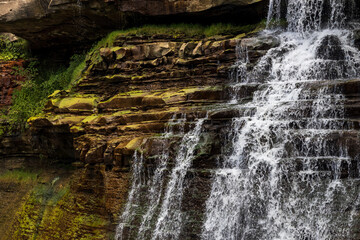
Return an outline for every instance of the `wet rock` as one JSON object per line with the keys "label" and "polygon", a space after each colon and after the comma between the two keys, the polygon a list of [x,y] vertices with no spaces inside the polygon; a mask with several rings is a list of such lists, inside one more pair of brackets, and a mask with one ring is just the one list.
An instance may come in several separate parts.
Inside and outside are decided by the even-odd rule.
{"label": "wet rock", "polygon": [[355,32],[354,30],[354,43],[355,47],[357,47],[360,51],[360,30],[356,30]]}
{"label": "wet rock", "polygon": [[241,40],[240,47],[245,51],[247,51],[248,57],[251,64],[253,64],[258,61],[261,57],[265,55],[269,49],[274,48],[280,45],[280,40],[277,38],[273,36],[269,36],[263,35],[265,36],[261,36],[250,38],[245,38]]}
{"label": "wet rock", "polygon": [[316,56],[321,59],[332,60],[344,60],[345,58],[345,54],[343,48],[342,50],[342,45],[339,38],[333,35],[329,35],[325,37],[324,37],[316,50]]}
{"label": "wet rock", "polygon": [[245,48],[250,51],[264,50],[268,50],[271,48],[272,48],[276,47],[280,45],[280,40],[277,38],[273,36],[267,35],[269,36],[265,35],[264,36],[260,36],[251,38],[246,38],[241,40],[241,46]]}

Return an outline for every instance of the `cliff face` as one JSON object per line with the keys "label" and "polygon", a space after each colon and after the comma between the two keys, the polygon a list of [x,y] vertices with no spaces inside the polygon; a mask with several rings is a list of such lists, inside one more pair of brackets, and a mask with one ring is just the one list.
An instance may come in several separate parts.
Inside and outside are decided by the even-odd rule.
{"label": "cliff face", "polygon": [[[4,178],[0,197],[18,199],[15,205],[5,204],[1,215],[14,225],[2,239],[27,239],[35,236],[39,239],[112,239],[121,214],[124,209],[131,180],[131,168],[134,164],[134,152],[142,153],[147,171],[151,174],[164,149],[169,150],[169,159],[174,159],[180,140],[185,133],[194,127],[195,119],[204,118],[211,109],[204,123],[204,132],[199,142],[191,168],[186,176],[188,185],[184,193],[182,209],[189,216],[180,235],[182,239],[199,239],[205,210],[205,203],[211,188],[211,172],[216,166],[221,153],[222,139],[226,139],[233,117],[246,113],[223,104],[230,101],[235,89],[229,87],[233,65],[236,60],[236,45],[248,49],[250,67],[271,48],[280,44],[275,37],[238,35],[191,39],[169,35],[141,36],[119,34],[112,45],[99,49],[87,57],[87,63],[81,78],[71,91],[56,91],[49,97],[44,116],[29,119],[30,128],[26,134],[15,136],[3,137],[0,144],[2,169],[17,169],[22,168],[35,170],[36,177],[27,181]],[[360,90],[360,83],[357,79],[340,83],[328,81],[309,83],[309,89],[319,88],[325,84],[335,91],[342,91],[348,100],[345,109],[346,118],[359,118],[359,105],[350,99]],[[250,100],[254,91],[262,87],[261,83],[255,84],[240,85],[236,90],[239,99],[245,102]],[[351,141],[349,154],[356,159],[358,141],[353,133],[342,134],[343,141]],[[135,235],[134,227],[138,229],[141,213],[123,231],[131,240]],[[171,122],[173,134],[164,139],[163,133],[167,131]],[[344,178],[348,177],[347,167],[343,165]],[[6,193],[10,189],[16,192],[16,196]],[[356,175],[356,166],[354,165],[351,175]],[[10,208],[13,212],[12,216],[5,214]],[[319,168],[328,168],[325,162]]]}
{"label": "cliff face", "polygon": [[[112,43],[97,49],[87,56],[86,67],[72,89],[67,91],[57,91],[50,95],[42,115],[29,119],[30,128],[24,133],[2,136],[0,140],[0,199],[4,203],[0,207],[0,239],[44,239],[48,240],[73,239],[114,239],[115,230],[125,206],[132,182],[131,175],[138,156],[143,158],[147,181],[154,173],[156,165],[167,150],[169,159],[174,159],[181,140],[188,131],[194,128],[197,120],[206,117],[203,124],[203,132],[195,150],[192,165],[186,174],[187,185],[183,195],[181,209],[188,217],[180,233],[180,239],[199,239],[204,218],[205,204],[210,192],[213,171],[218,165],[234,117],[245,116],[247,110],[227,104],[235,94],[241,104],[251,100],[255,91],[264,87],[266,68],[257,82],[231,87],[232,74],[238,74],[233,67],[239,53],[237,47],[247,49],[249,69],[270,49],[279,45],[279,40],[272,36],[259,36],[255,33],[245,34],[208,37],[191,37],[166,34],[118,34]],[[262,16],[266,1],[200,1],[80,1],[29,1],[9,2],[4,5],[10,9],[0,8],[0,30],[17,33],[31,41],[37,47],[72,43],[90,37],[97,38],[115,26],[133,25],[136,19],[156,21],[181,17],[191,19],[200,17],[201,21],[213,18],[221,18],[230,13],[239,15],[240,22],[250,14],[252,22]],[[328,135],[329,140],[340,145],[347,144],[347,152],[352,159],[358,159],[360,106],[358,99],[360,84],[358,79],[342,81],[327,81],[309,82],[305,89],[312,90],[327,86],[330,93],[341,92],[344,96],[344,116],[355,130]],[[23,62],[2,62],[0,104],[9,105],[12,91],[22,79],[14,77],[10,72]],[[144,211],[141,207],[147,204],[144,199],[140,199],[140,210],[124,228],[123,235],[129,239],[135,239]],[[358,178],[358,162],[351,161],[337,170],[341,179]],[[319,171],[332,171],[329,163],[321,160],[316,163]],[[352,209],[354,213],[354,222],[360,226],[359,209]],[[175,162],[171,160],[164,176],[168,178]],[[294,171],[300,171],[304,166],[299,161],[294,164]],[[360,239],[359,232],[353,232],[353,239]],[[310,114],[311,110],[305,106],[304,113]],[[32,29],[23,24],[32,24]]]}
{"label": "cliff face", "polygon": [[[151,167],[154,156],[160,155],[165,143],[170,148],[176,149],[177,138],[164,142],[161,137],[169,119],[186,114],[186,129],[191,128],[193,119],[205,116],[207,109],[227,101],[227,86],[229,68],[236,59],[235,48],[238,43],[245,35],[216,37],[204,39],[192,39],[175,37],[170,35],[140,37],[120,34],[111,47],[102,48],[88,57],[87,66],[81,78],[72,91],[58,91],[51,95],[45,109],[46,115],[29,119],[30,129],[26,134],[3,137],[0,144],[2,170],[25,169],[36,172],[36,179],[28,181],[5,179],[3,183],[17,193],[17,206],[7,205],[1,211],[8,212],[10,208],[17,213],[5,218],[14,225],[3,238],[21,239],[37,236],[37,239],[82,239],[107,239],[113,234],[126,200],[130,177],[130,170],[135,150],[142,149]],[[199,189],[195,181],[193,191],[198,191],[201,197],[198,201],[204,204],[206,191],[204,184],[209,184],[209,175],[205,173],[197,179],[204,190]],[[231,112],[214,114],[212,118],[222,126],[231,116]],[[205,160],[205,156],[200,156],[196,168],[202,171],[210,166],[214,159]],[[199,233],[199,225],[187,233],[186,238]],[[205,148],[217,143],[208,142],[203,143]],[[252,90],[244,87],[244,97]],[[65,167],[72,162],[72,168]],[[53,164],[66,164],[58,167]],[[5,187],[2,193],[7,191]]]}
{"label": "cliff face", "polygon": [[80,42],[88,42],[97,39],[112,30],[152,23],[191,22],[205,23],[220,22],[254,23],[265,17],[267,5],[267,0],[246,0],[236,1],[232,0],[218,1],[170,1],[166,0],[150,1],[113,1],[93,0],[89,1],[55,0],[27,0],[25,1],[4,1],[0,3],[0,32],[11,32],[30,41],[33,48],[40,48],[49,47],[57,45],[65,45],[74,44]]}

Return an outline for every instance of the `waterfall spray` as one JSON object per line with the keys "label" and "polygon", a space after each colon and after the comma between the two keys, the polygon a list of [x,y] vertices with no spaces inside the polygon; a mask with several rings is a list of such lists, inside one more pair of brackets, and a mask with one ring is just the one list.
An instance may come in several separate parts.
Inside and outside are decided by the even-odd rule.
{"label": "waterfall spray", "polygon": [[[341,180],[342,166],[350,165],[351,159],[347,151],[346,143],[341,142],[341,135],[351,130],[351,126],[344,127],[344,96],[329,89],[326,85],[308,89],[308,84],[324,81],[342,81],[360,76],[359,67],[360,55],[358,50],[352,46],[352,33],[346,29],[345,1],[329,1],[330,13],[327,22],[324,10],[326,0],[311,0],[307,1],[289,0],[287,4],[287,31],[279,35],[280,46],[270,50],[251,71],[244,74],[238,74],[244,82],[265,80],[257,79],[260,70],[264,72],[264,64],[270,64],[264,87],[254,93],[253,100],[244,106],[250,109],[255,109],[254,113],[234,118],[230,143],[232,150],[229,154],[224,153],[222,164],[214,174],[212,188],[207,204],[206,217],[203,227],[202,240],[225,239],[230,240],[287,239],[314,239],[318,240],[341,239],[349,239],[349,226],[353,216],[346,208],[359,199],[359,187],[353,179]],[[268,27],[272,20],[279,21],[281,14],[281,0],[272,0],[268,15]],[[240,59],[239,72],[243,73],[246,61]]]}

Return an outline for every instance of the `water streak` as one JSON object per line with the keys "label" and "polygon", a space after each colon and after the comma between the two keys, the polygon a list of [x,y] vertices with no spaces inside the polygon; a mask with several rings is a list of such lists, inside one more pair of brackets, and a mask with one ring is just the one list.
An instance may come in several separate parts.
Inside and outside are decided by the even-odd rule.
{"label": "water streak", "polygon": [[178,239],[181,231],[182,222],[184,217],[181,208],[184,190],[185,184],[184,186],[185,177],[190,167],[191,167],[195,148],[200,139],[200,135],[205,118],[197,121],[193,130],[184,135],[175,160],[175,166],[172,171],[170,178],[162,204],[161,209],[152,238],[153,240],[158,239]]}
{"label": "water streak", "polygon": [[133,157],[132,166],[132,184],[129,193],[126,205],[120,218],[120,222],[116,229],[116,234],[115,239],[122,240],[124,231],[127,224],[131,223],[135,216],[136,210],[139,206],[140,201],[140,197],[139,193],[141,188],[146,183],[145,179],[144,166],[144,159],[142,154],[135,152]]}
{"label": "water streak", "polygon": [[[148,208],[142,218],[142,221],[139,228],[137,239],[145,239],[149,237],[146,235],[150,233],[154,226],[153,221],[155,217],[161,203],[164,193],[164,188],[166,177],[166,173],[169,166],[170,153],[167,147],[167,142],[163,140],[162,145],[162,153],[159,159],[156,163],[156,167],[152,177],[148,182],[148,189],[147,195],[148,201]],[[166,129],[164,136],[164,140],[174,136],[174,131],[173,127],[178,125],[180,134],[184,134],[184,126],[186,119],[186,114],[182,114],[182,116],[178,119],[176,119],[176,114],[174,114],[173,118],[169,121],[167,131]]]}
{"label": "water streak", "polygon": [[[134,235],[136,239],[178,239],[185,216],[181,209],[183,194],[186,187],[186,181],[185,177],[188,171],[191,166],[197,144],[200,139],[203,124],[205,119],[196,120],[194,128],[185,134],[185,128],[186,116],[184,113],[179,119],[175,119],[176,115],[169,121],[168,126],[163,137],[162,154],[156,162],[154,171],[151,177],[145,177],[145,170],[143,156],[134,155],[132,184],[125,209],[120,219],[120,223],[117,228],[115,239],[122,240],[125,236],[129,238]],[[180,144],[174,159],[171,158],[166,139],[170,139],[176,137],[174,131],[176,125],[178,133],[177,136],[182,136]],[[132,222],[141,214],[140,227],[137,229],[133,229]],[[171,174],[167,174],[172,162],[175,165],[171,171]]]}

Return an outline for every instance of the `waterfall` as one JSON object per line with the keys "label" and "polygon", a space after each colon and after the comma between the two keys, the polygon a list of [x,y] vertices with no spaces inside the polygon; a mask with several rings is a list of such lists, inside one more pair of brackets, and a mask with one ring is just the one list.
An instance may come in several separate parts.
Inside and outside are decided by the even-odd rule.
{"label": "waterfall", "polygon": [[[178,239],[181,230],[182,222],[185,217],[181,210],[183,193],[186,187],[185,177],[192,164],[196,147],[199,141],[204,122],[206,118],[198,119],[195,123],[194,128],[185,134],[186,114],[182,114],[181,118],[177,119],[175,114],[169,122],[163,138],[164,140],[176,137],[174,126],[179,127],[179,135],[183,135],[176,154],[172,160],[165,140],[162,145],[163,151],[157,162],[154,172],[149,180],[145,180],[145,169],[143,155],[139,159],[138,154],[134,155],[132,167],[132,184],[126,205],[120,218],[120,222],[116,230],[116,234],[115,239],[122,240],[126,227],[132,228],[131,225],[135,218],[141,216],[138,220],[140,224],[139,228],[128,230],[134,233],[132,234],[126,233],[127,237],[133,236],[136,239]],[[140,201],[141,198],[146,199],[145,211]],[[167,173],[172,163],[175,165],[172,169],[168,177]],[[141,189],[147,189],[145,192]]]}
{"label": "waterfall", "polygon": [[140,191],[142,187],[146,183],[145,179],[144,164],[144,159],[142,154],[140,154],[136,151],[133,156],[132,173],[132,183],[131,187],[125,207],[122,214],[120,218],[120,222],[116,229],[116,234],[115,239],[121,240],[123,235],[124,229],[128,223],[132,222],[135,216],[137,208],[139,207],[140,197]]}
{"label": "waterfall", "polygon": [[[253,100],[245,104],[239,105],[239,109],[250,109],[238,117],[233,119],[232,130],[229,134],[228,151],[224,151],[221,164],[214,174],[211,192],[206,204],[206,215],[203,227],[202,240],[228,240],[291,239],[312,240],[349,239],[354,214],[350,206],[359,202],[359,186],[355,178],[351,178],[350,167],[353,161],[359,161],[350,156],[347,150],[348,141],[342,141],[342,136],[352,133],[353,128],[345,118],[344,104],[345,100],[342,94],[328,87],[329,83],[345,81],[359,76],[360,53],[352,44],[352,32],[346,29],[348,21],[344,4],[353,1],[337,0],[288,0],[286,6],[288,30],[278,35],[281,45],[270,50],[251,71],[244,74],[244,67],[248,62],[245,45],[240,48],[241,52],[236,75],[240,77],[240,82],[247,83],[261,82],[262,86],[254,93]],[[282,0],[270,0],[268,27],[272,19],[280,21]],[[349,177],[343,179],[344,170]],[[266,75],[266,79],[258,78]]]}
{"label": "waterfall", "polygon": [[188,133],[184,136],[180,145],[178,153],[175,160],[175,166],[172,171],[161,208],[154,233],[152,237],[153,240],[172,239],[178,239],[180,234],[182,221],[184,217],[181,208],[182,200],[184,189],[184,182],[186,174],[192,163],[195,148],[200,139],[200,135],[205,118],[198,120],[193,130]]}

